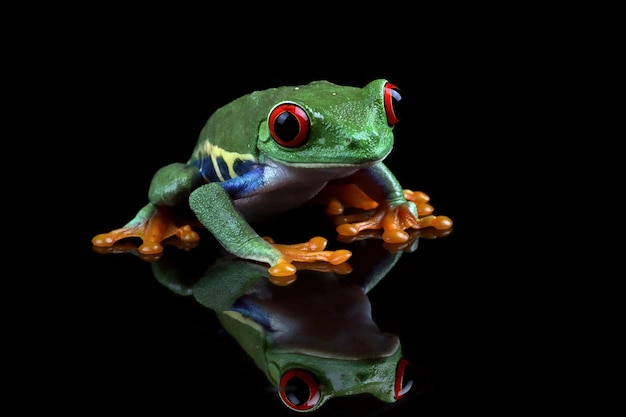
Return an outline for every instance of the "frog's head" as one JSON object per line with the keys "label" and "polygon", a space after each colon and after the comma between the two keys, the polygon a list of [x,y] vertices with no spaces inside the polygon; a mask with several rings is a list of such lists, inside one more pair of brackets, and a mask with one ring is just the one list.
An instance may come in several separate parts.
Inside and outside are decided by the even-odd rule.
{"label": "frog's head", "polygon": [[416,380],[416,367],[403,357],[399,347],[394,353],[386,357],[378,358],[343,360],[335,358],[317,357],[285,352],[275,352],[268,363],[268,376],[276,385],[280,399],[289,409],[300,412],[312,412],[320,409],[322,405],[332,398],[361,395],[370,395],[384,402],[393,403],[407,396],[414,391]]}
{"label": "frog's head", "polygon": [[274,104],[269,111],[266,119],[260,124],[258,147],[262,154],[286,165],[324,167],[372,164],[385,158],[393,148],[393,127],[399,120],[398,109],[401,96],[397,87],[382,78],[371,82],[363,88],[341,86],[325,81],[317,81],[300,87],[284,87],[276,90]]}

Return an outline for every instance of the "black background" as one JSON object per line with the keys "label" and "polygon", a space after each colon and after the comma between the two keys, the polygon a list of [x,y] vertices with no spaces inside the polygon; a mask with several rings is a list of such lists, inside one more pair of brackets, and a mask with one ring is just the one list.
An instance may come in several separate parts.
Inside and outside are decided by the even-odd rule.
{"label": "black background", "polygon": [[549,330],[534,327],[534,316],[545,300],[538,287],[533,255],[514,248],[517,238],[531,234],[534,223],[517,222],[519,204],[538,197],[519,185],[521,173],[513,167],[533,144],[528,140],[536,119],[545,117],[542,104],[528,108],[526,99],[535,95],[538,72],[545,69],[545,51],[530,59],[521,34],[506,29],[507,24],[443,14],[430,15],[401,10],[362,20],[326,15],[303,26],[259,19],[253,26],[228,16],[211,16],[206,23],[187,30],[186,20],[153,19],[142,14],[112,14],[109,19],[83,19],[61,28],[28,51],[39,64],[25,76],[29,90],[30,137],[41,137],[36,154],[45,155],[35,170],[46,178],[36,189],[47,194],[48,205],[37,207],[37,220],[53,215],[60,226],[45,230],[52,243],[45,247],[44,273],[37,274],[30,304],[36,309],[34,325],[25,329],[41,347],[33,370],[19,374],[29,395],[49,394],[48,407],[74,411],[175,410],[180,415],[242,413],[290,415],[274,394],[268,392],[265,377],[220,327],[213,313],[189,298],[176,295],[155,280],[147,263],[129,254],[103,256],[91,250],[91,236],[125,224],[146,201],[150,179],[158,168],[170,162],[186,160],[206,119],[220,106],[254,90],[326,79],[337,84],[363,86],[375,78],[385,78],[403,89],[405,116],[396,129],[396,146],[386,162],[405,187],[429,193],[435,212],[453,219],[454,231],[443,239],[421,240],[418,250],[406,256],[370,294],[375,320],[382,329],[399,335],[408,356],[423,368],[428,388],[424,394],[391,407],[374,401],[329,403],[316,415],[367,416],[447,415],[452,412],[505,413],[531,408],[550,378],[537,362]]}

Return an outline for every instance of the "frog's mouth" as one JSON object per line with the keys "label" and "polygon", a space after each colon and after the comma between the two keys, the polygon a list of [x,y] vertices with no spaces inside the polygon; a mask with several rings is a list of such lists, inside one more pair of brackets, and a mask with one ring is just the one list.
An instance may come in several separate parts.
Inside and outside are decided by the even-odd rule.
{"label": "frog's mouth", "polygon": [[318,155],[307,155],[299,161],[295,161],[290,159],[285,159],[278,157],[272,158],[278,163],[292,167],[316,169],[335,168],[347,168],[360,169],[368,167],[383,161],[390,153],[392,149],[390,149],[382,155],[374,155],[371,157],[366,158],[360,157],[357,162],[348,160],[347,159],[344,154],[339,153],[334,156],[329,156],[321,157]]}
{"label": "frog's mouth", "polygon": [[384,133],[366,134],[362,133],[345,136],[345,140],[333,140],[323,137],[312,138],[302,146],[294,147],[286,147],[273,143],[268,143],[269,149],[262,149],[261,153],[269,156],[276,161],[285,165],[304,168],[345,167],[357,168],[370,166],[384,160],[392,150],[395,139],[391,133],[383,132]]}
{"label": "frog's mouth", "polygon": [[357,170],[359,169],[366,168],[375,164],[382,161],[385,158],[381,158],[373,161],[354,163],[338,162],[327,161],[329,162],[298,162],[280,161],[276,161],[278,162],[291,167],[297,168],[320,169],[345,168],[352,168]]}

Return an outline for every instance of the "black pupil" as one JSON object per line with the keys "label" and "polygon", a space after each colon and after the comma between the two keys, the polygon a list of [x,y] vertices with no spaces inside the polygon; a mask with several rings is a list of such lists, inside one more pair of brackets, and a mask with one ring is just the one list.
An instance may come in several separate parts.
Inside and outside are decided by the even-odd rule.
{"label": "black pupil", "polygon": [[296,138],[299,132],[300,128],[297,118],[292,113],[285,111],[278,116],[275,120],[274,130],[276,134],[282,141],[287,142],[291,141]]}
{"label": "black pupil", "polygon": [[308,386],[302,379],[298,378],[291,378],[285,388],[286,393],[288,398],[293,404],[297,405],[301,405],[305,403],[309,398],[311,393]]}

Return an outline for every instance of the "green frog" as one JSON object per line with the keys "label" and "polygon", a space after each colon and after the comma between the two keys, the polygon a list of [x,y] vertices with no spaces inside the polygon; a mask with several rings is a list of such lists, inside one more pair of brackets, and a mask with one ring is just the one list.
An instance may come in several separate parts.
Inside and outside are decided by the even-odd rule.
{"label": "green frog", "polygon": [[[327,205],[327,213],[342,217],[335,228],[340,236],[357,236],[361,232],[381,229],[384,242],[397,243],[409,240],[407,230],[433,227],[439,230],[451,229],[453,223],[448,216],[434,216],[426,194],[403,189],[392,172],[383,162],[392,150],[394,143],[393,128],[401,120],[402,94],[400,89],[385,79],[376,79],[361,88],[337,85],[325,80],[315,81],[305,85],[277,87],[251,93],[234,100],[214,112],[203,127],[191,156],[186,162],[177,162],[164,166],[155,173],[148,190],[148,203],[123,227],[92,237],[92,245],[102,248],[110,247],[123,238],[141,238],[139,252],[146,255],[162,253],[162,240],[176,236],[184,242],[197,242],[200,236],[191,224],[178,224],[173,213],[174,208],[187,204],[197,219],[226,250],[239,257],[267,264],[272,276],[291,276],[298,270],[295,263],[320,261],[338,265],[350,259],[351,251],[344,249],[326,250],[328,239],[317,235],[305,243],[281,244],[257,233],[251,223],[291,210],[308,202],[323,200]],[[345,207],[362,208],[362,213],[343,216]]]}

